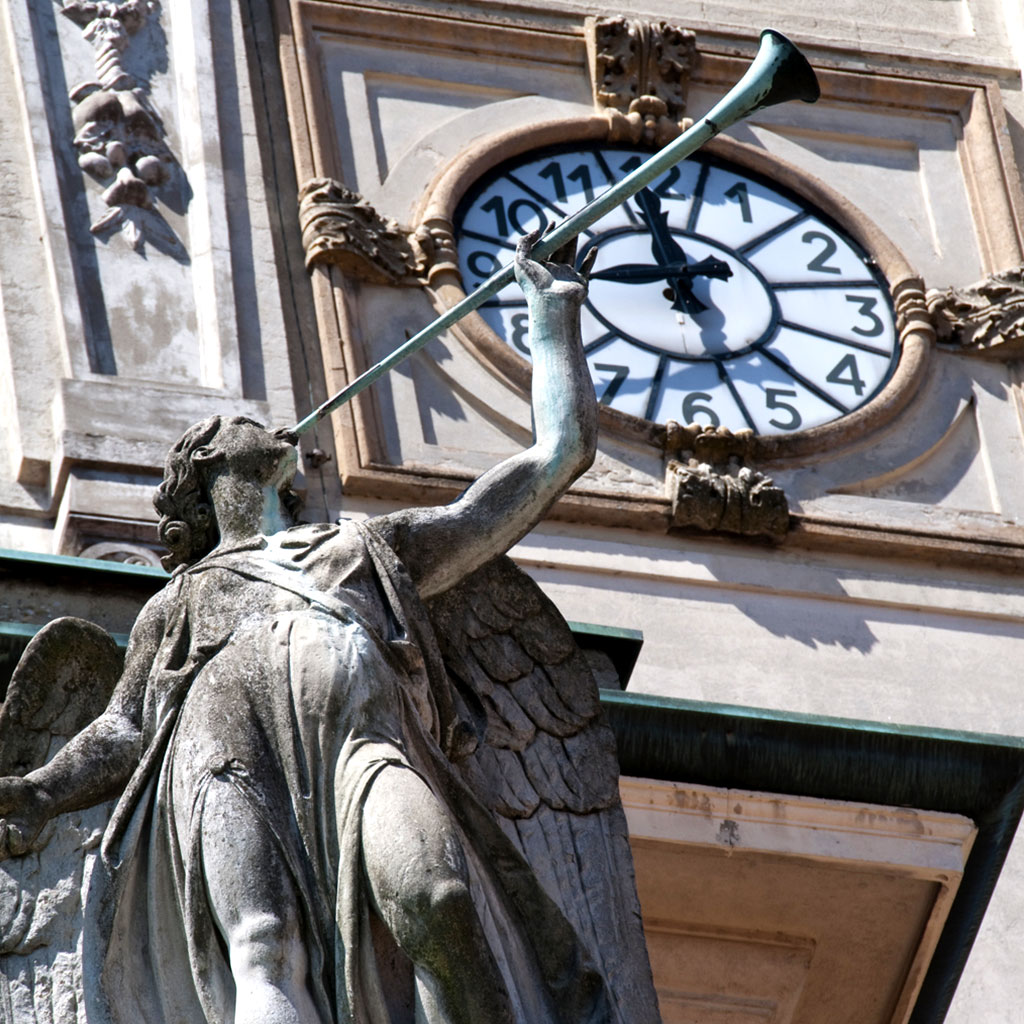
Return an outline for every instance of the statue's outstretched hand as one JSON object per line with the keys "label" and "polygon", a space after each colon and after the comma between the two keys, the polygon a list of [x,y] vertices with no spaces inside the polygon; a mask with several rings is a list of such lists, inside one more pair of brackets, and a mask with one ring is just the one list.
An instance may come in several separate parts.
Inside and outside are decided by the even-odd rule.
{"label": "statue's outstretched hand", "polygon": [[26,778],[8,777],[0,779],[0,860],[25,854],[29,849],[51,816],[52,798],[42,786]]}
{"label": "statue's outstretched hand", "polygon": [[597,252],[596,246],[589,250],[578,272],[572,265],[575,254],[575,239],[553,254],[551,261],[539,262],[530,257],[532,250],[541,237],[541,231],[534,231],[522,236],[518,241],[514,263],[516,278],[530,304],[542,296],[557,296],[564,301],[580,305],[587,295],[587,277]]}

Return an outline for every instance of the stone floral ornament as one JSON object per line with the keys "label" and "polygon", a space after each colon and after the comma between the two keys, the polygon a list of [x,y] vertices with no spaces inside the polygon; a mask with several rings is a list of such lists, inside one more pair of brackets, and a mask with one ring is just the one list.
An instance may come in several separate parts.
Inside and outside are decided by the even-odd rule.
{"label": "stone floral ornament", "polygon": [[80,27],[95,49],[96,79],[78,84],[68,93],[73,105],[74,144],[81,169],[105,187],[101,197],[109,210],[89,227],[93,234],[119,229],[135,251],[141,251],[147,237],[167,249],[181,251],[181,243],[155,207],[154,192],[170,179],[175,160],[165,141],[163,124],[142,86],[121,65],[122,56],[134,36],[159,6],[148,0],[66,0],[60,12]]}
{"label": "stone floral ornament", "polygon": [[667,428],[666,449],[675,456],[669,460],[666,470],[666,488],[672,503],[671,526],[781,540],[789,530],[789,509],[785,494],[768,476],[743,464],[752,453],[755,437],[752,431],[746,430],[733,433],[725,429],[692,425],[686,426],[670,421]]}
{"label": "stone floral ornament", "polygon": [[1017,358],[1024,352],[1024,265],[997,273],[968,287],[930,290],[927,295],[928,309],[932,317],[939,342],[958,346],[967,352],[999,358]]}
{"label": "stone floral ornament", "polygon": [[372,283],[388,285],[421,285],[428,268],[436,263],[439,252],[454,245],[449,231],[446,238],[438,237],[425,227],[411,233],[406,231],[393,219],[383,217],[364,197],[332,178],[314,178],[307,182],[299,191],[299,217],[307,271],[318,265],[337,265],[343,272]]}
{"label": "stone floral ornament", "polygon": [[587,33],[595,106],[609,117],[611,141],[665,145],[693,122],[684,117],[690,76],[698,61],[694,32],[665,23],[617,17],[592,19],[588,24]]}

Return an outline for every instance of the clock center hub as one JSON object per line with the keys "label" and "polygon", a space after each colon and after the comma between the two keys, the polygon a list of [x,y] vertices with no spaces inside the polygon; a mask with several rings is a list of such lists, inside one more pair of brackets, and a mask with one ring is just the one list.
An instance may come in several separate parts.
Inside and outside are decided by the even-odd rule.
{"label": "clock center hub", "polygon": [[759,272],[734,251],[723,248],[706,238],[672,229],[673,259],[652,260],[650,235],[643,226],[632,226],[603,233],[581,249],[580,257],[596,244],[598,252],[589,288],[588,308],[605,326],[642,347],[651,347],[690,360],[734,357],[754,349],[771,336],[779,316],[773,294]]}

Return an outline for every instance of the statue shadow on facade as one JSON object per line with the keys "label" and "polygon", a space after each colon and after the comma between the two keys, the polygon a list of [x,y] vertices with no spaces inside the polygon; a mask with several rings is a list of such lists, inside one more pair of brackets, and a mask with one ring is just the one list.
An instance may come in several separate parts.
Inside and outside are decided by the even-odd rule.
{"label": "statue shadow on facade", "polygon": [[536,585],[503,555],[593,461],[597,413],[577,330],[586,281],[568,267],[531,261],[527,238],[517,254],[517,275],[530,304],[535,444],[483,474],[449,507],[411,509],[361,522],[296,526],[291,482],[297,465],[294,438],[240,418],[215,417],[191,427],[172,449],[155,503],[172,579],[143,609],[132,632],[122,672],[110,637],[82,620],[57,620],[37,634],[15,672],[0,717],[0,913],[1,1015],[12,1024],[183,1024],[260,1022],[318,1024],[651,1024],[659,1019],[644,943],[610,732],[602,721],[594,678],[566,623]]}

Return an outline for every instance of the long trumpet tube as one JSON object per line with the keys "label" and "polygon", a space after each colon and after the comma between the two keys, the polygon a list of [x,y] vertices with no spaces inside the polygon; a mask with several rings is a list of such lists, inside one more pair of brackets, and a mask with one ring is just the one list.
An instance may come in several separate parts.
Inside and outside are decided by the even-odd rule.
{"label": "long trumpet tube", "polygon": [[[731,125],[759,109],[793,99],[814,103],[819,95],[819,87],[813,70],[798,49],[780,33],[768,28],[761,33],[759,51],[739,82],[698,122],[591,202],[550,230],[534,248],[533,257],[544,259]],[[397,365],[492,297],[514,279],[513,264],[508,264],[494,273],[473,292],[428,325],[309,414],[291,429],[296,435],[301,435]]]}

